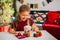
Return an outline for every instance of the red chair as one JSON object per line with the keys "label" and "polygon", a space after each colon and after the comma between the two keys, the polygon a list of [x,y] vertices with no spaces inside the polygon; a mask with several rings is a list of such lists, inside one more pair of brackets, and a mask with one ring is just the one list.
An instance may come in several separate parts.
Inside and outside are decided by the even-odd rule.
{"label": "red chair", "polygon": [[47,31],[59,40],[60,40],[60,25],[56,24],[55,21],[59,15],[59,12],[51,12],[53,11],[49,12],[48,13],[46,22],[42,25],[43,27],[43,29],[47,30]]}

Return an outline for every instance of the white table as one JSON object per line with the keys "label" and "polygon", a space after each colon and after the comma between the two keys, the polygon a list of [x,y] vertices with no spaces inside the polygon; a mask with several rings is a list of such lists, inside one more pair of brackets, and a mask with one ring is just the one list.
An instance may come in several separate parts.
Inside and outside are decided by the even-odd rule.
{"label": "white table", "polygon": [[[32,37],[28,37],[21,39],[17,39],[14,35],[4,32],[6,33],[1,32],[0,35],[0,40],[58,40],[50,34],[45,30],[41,30],[42,34],[42,36],[40,37],[36,37],[38,38],[31,36]],[[32,33],[33,33],[33,32],[32,31]]]}

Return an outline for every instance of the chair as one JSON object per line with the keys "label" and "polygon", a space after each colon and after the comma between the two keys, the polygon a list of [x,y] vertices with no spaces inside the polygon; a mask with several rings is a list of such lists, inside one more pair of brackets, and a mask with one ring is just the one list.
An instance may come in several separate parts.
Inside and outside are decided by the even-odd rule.
{"label": "chair", "polygon": [[46,22],[43,24],[42,25],[44,30],[46,30],[55,37],[59,40],[60,40],[60,25],[56,24],[55,20],[56,20],[59,15],[60,12],[56,12],[50,11],[49,13],[48,11]]}

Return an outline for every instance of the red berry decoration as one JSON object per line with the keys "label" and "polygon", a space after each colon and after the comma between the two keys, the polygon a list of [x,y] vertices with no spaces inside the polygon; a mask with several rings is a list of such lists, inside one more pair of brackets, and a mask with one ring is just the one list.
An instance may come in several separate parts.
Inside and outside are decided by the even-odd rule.
{"label": "red berry decoration", "polygon": [[21,35],[20,31],[17,36],[16,34],[16,37],[19,39],[25,38],[25,34]]}
{"label": "red berry decoration", "polygon": [[40,31],[39,36],[42,36],[42,33]]}
{"label": "red berry decoration", "polygon": [[18,36],[21,36],[21,33],[19,31]]}

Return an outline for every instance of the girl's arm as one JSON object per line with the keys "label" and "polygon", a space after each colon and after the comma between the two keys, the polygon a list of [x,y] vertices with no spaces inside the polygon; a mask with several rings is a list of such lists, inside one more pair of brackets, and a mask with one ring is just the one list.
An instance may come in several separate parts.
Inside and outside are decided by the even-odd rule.
{"label": "girl's arm", "polygon": [[33,23],[32,28],[33,31],[39,32],[39,28]]}
{"label": "girl's arm", "polygon": [[15,34],[16,32],[14,29],[10,28],[9,33]]}

